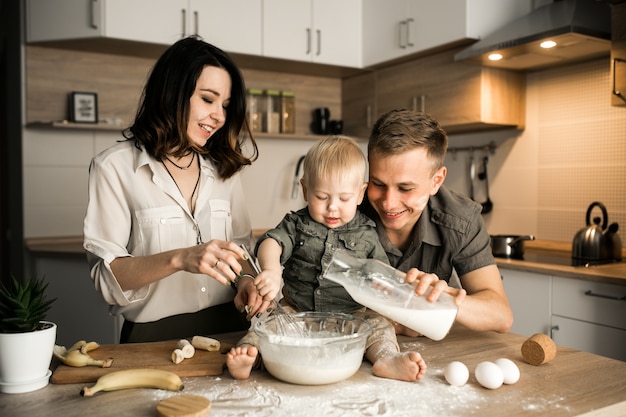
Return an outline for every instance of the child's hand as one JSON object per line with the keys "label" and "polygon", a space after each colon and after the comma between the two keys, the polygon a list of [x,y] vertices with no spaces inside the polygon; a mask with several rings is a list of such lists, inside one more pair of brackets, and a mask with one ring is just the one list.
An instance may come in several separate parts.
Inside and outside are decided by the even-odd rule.
{"label": "child's hand", "polygon": [[257,290],[258,294],[262,297],[264,301],[270,301],[274,300],[277,296],[281,286],[282,282],[282,271],[276,271],[267,269],[263,271],[258,275],[254,278],[254,284]]}

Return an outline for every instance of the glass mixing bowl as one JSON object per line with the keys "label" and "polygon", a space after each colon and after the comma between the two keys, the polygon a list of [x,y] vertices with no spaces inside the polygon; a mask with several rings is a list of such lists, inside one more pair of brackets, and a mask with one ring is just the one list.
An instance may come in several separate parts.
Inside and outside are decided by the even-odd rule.
{"label": "glass mixing bowl", "polygon": [[298,326],[298,331],[285,332],[284,322],[285,318],[278,314],[270,315],[254,324],[254,330],[260,339],[259,348],[265,368],[276,378],[289,383],[304,385],[319,385],[335,383],[348,378],[357,372],[362,362],[367,338],[371,331],[370,325],[366,321],[354,317],[349,314],[318,312],[293,313],[289,319],[290,325]]}

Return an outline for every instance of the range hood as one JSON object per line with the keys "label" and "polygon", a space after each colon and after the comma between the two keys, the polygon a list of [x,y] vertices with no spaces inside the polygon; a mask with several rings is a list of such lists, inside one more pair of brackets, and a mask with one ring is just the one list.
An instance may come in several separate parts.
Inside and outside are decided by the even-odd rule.
{"label": "range hood", "polygon": [[[509,23],[455,55],[455,61],[471,61],[481,63],[482,65],[515,70],[525,70],[538,69],[605,55],[609,56],[611,45],[611,5],[595,0],[555,0],[550,3],[535,9],[528,14]],[[553,41],[556,45],[548,50],[539,46],[543,41]],[[503,57],[499,60],[491,60],[490,55],[498,53]]]}

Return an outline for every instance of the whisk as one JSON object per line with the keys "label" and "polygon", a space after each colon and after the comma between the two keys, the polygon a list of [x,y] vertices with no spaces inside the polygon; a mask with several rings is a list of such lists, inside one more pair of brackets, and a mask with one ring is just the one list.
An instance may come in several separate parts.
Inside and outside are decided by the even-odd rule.
{"label": "whisk", "polygon": [[[270,302],[270,308],[260,315],[259,320],[266,319],[271,313],[276,313],[276,319],[281,335],[286,336],[304,336],[304,332],[298,321],[293,316],[291,313],[284,309],[278,300],[275,299]],[[240,244],[241,247],[247,255],[247,261],[256,276],[261,273],[261,269],[257,259],[247,248],[244,244]]]}

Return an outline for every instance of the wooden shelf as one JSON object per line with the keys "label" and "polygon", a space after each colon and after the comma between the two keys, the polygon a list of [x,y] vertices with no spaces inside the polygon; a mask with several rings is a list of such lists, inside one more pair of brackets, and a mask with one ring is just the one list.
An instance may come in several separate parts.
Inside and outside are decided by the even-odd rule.
{"label": "wooden shelf", "polygon": [[[122,125],[116,125],[105,123],[98,123],[94,124],[86,123],[74,123],[67,121],[52,121],[50,122],[29,122],[26,126],[30,128],[47,129],[64,129],[87,130],[112,131],[123,131],[126,127]],[[303,140],[320,140],[328,136],[327,135],[307,134],[287,134],[275,133],[253,132],[255,139],[270,139]],[[358,141],[366,140],[361,138],[353,138]]]}
{"label": "wooden shelf", "polygon": [[45,122],[30,122],[26,124],[27,127],[32,128],[40,128],[44,129],[48,128],[59,129],[92,130],[117,131],[122,131],[126,127],[123,125],[116,125],[108,123],[75,123],[67,121],[53,121]]}

